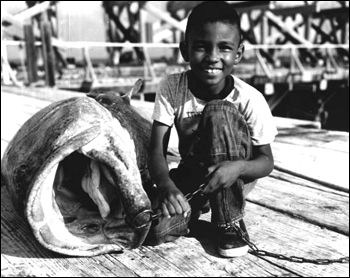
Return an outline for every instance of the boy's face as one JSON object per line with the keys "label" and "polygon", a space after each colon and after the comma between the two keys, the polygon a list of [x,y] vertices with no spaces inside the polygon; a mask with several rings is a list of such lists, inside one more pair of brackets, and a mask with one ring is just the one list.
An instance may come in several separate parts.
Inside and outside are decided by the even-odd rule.
{"label": "boy's face", "polygon": [[214,22],[212,23],[205,23],[204,25],[194,28],[189,32],[187,45],[181,49],[184,57],[190,64],[192,71],[198,80],[204,85],[214,86],[222,89],[225,83],[225,78],[230,75],[235,64],[238,64],[242,57],[244,49],[243,45],[239,46],[240,41],[238,28],[230,24],[226,24],[221,22]]}

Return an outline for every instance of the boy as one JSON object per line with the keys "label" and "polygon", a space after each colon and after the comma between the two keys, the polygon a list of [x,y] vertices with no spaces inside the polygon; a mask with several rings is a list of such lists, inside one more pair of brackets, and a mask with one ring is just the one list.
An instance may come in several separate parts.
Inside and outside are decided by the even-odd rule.
{"label": "boy", "polygon": [[[212,223],[217,229],[219,254],[226,257],[233,257],[247,254],[248,246],[233,226],[239,226],[249,238],[243,220],[245,197],[255,185],[254,180],[268,175],[273,169],[274,162],[270,146],[277,133],[270,110],[262,94],[241,80],[231,75],[234,66],[241,61],[245,48],[241,42],[240,20],[235,10],[227,2],[213,1],[206,1],[194,8],[188,19],[185,36],[185,41],[180,43],[180,50],[184,60],[190,64],[190,70],[182,73],[169,75],[160,82],[157,92],[154,111],[152,117],[153,123],[148,166],[158,191],[156,206],[161,210],[164,217],[152,227],[148,238],[150,242],[157,243],[172,240],[181,235],[188,233],[187,225],[190,219],[197,218],[209,199],[212,212]],[[166,155],[171,127],[174,123],[179,136],[179,149],[181,160],[179,167],[169,172]],[[189,203],[184,196],[198,189],[202,185],[203,189],[202,196],[196,196]]]}

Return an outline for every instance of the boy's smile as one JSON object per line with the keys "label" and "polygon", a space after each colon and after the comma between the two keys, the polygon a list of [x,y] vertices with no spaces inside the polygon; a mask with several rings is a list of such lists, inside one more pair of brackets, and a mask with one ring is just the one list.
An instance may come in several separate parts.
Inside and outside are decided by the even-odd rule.
{"label": "boy's smile", "polygon": [[199,88],[197,89],[206,90],[202,93],[211,94],[219,94],[225,85],[225,78],[232,73],[234,65],[240,61],[243,51],[241,47],[239,47],[239,32],[236,26],[220,22],[209,22],[199,26],[197,26],[190,31],[188,38],[188,43],[187,48],[188,58],[193,76],[197,80],[193,80]]}

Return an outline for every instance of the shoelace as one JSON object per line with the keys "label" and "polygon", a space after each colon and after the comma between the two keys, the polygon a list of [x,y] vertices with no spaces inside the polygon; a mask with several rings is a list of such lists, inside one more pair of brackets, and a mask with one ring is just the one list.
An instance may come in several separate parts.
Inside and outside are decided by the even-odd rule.
{"label": "shoelace", "polygon": [[240,226],[239,222],[233,222],[235,223],[225,226],[227,227],[222,227],[222,230],[223,228],[225,232],[227,232],[235,234],[239,236],[246,242],[248,240],[249,242],[249,237],[247,232],[243,231],[240,227]]}

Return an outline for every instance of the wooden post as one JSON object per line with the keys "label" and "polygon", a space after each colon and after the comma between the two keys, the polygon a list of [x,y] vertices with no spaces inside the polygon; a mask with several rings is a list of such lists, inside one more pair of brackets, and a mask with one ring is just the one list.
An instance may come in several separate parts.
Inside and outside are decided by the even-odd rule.
{"label": "wooden post", "polygon": [[3,9],[1,9],[1,68],[3,84],[6,85],[11,85],[12,83],[21,88],[22,84],[18,82],[18,81],[15,74],[11,68],[11,67],[8,60],[7,53],[7,46],[5,41],[3,37],[3,27],[2,23],[4,18]]}
{"label": "wooden post", "polygon": [[8,63],[7,58],[7,46],[3,39],[3,24],[2,26],[3,18],[3,9],[1,9],[1,68],[2,78],[5,85],[7,85],[11,84],[9,68],[7,66]]}
{"label": "wooden post", "polygon": [[268,67],[267,64],[261,55],[259,50],[257,48],[256,51],[256,55],[258,62],[260,65],[264,73],[267,77],[270,81],[272,77],[272,76],[271,72]]}
{"label": "wooden post", "polygon": [[345,20],[341,20],[339,24],[341,25],[340,30],[341,28],[341,37],[340,41],[343,45],[344,44],[348,43],[349,39],[349,25]]}
{"label": "wooden post", "polygon": [[85,80],[87,80],[87,82],[90,78],[91,77],[92,82],[96,82],[98,81],[97,76],[94,70],[89,53],[89,51],[88,47],[84,47],[83,49],[83,53],[85,68]]}
{"label": "wooden post", "polygon": [[297,53],[297,49],[295,48],[293,48],[291,54],[293,57],[295,64],[301,73],[302,74],[306,73],[305,72],[305,69],[301,62]]}
{"label": "wooden post", "polygon": [[295,66],[294,53],[295,49],[293,48],[292,48],[290,50],[290,74],[293,75],[294,75],[295,71]]}
{"label": "wooden post", "polygon": [[[153,34],[148,34],[150,33],[151,33],[151,25],[146,26],[145,15],[144,10],[141,9],[139,12],[140,32],[140,39],[143,43],[147,42],[147,34],[150,40],[150,37],[153,37]],[[156,77],[156,76],[148,51],[149,50],[145,47],[143,48],[144,60],[144,78],[146,81],[149,72],[153,81]]]}
{"label": "wooden post", "polygon": [[265,43],[266,45],[267,37],[269,36],[268,31],[268,20],[266,16],[264,11],[261,12],[261,16],[260,37],[260,43],[264,45]]}
{"label": "wooden post", "polygon": [[146,22],[145,24],[146,40],[147,43],[152,43],[153,41],[153,24],[149,22]]}
{"label": "wooden post", "polygon": [[26,45],[26,56],[27,64],[28,80],[29,84],[38,81],[37,68],[37,53],[35,45],[35,39],[33,30],[33,26],[30,24],[25,24],[24,27],[24,34]]}
{"label": "wooden post", "polygon": [[293,53],[293,48],[291,48],[290,51],[290,68],[288,76],[289,76],[288,81],[288,85],[289,91],[292,91],[294,87],[294,81],[295,65]]}
{"label": "wooden post", "polygon": [[310,33],[311,27],[311,17],[310,15],[306,15],[304,16],[305,28],[304,35],[307,40],[310,41],[311,41]]}
{"label": "wooden post", "polygon": [[41,30],[41,36],[43,48],[43,53],[45,69],[45,77],[46,85],[50,87],[54,87],[55,85],[55,59],[54,52],[51,39],[51,24],[48,22],[46,13],[44,11],[42,18],[42,20],[40,24]]}

